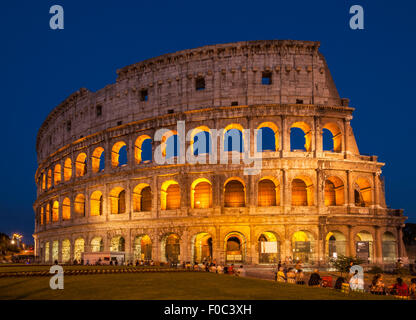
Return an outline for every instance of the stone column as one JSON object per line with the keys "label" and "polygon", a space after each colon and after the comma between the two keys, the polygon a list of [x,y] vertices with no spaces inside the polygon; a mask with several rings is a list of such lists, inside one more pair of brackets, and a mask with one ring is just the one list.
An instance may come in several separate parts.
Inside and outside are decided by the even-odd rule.
{"label": "stone column", "polygon": [[315,157],[321,157],[323,152],[322,129],[321,131],[321,129],[320,118],[319,118],[315,116],[314,119],[314,125],[315,129],[314,129],[313,133],[315,137],[314,141]]}
{"label": "stone column", "polygon": [[382,239],[381,235],[380,228],[379,226],[375,226],[375,243],[374,261],[372,262],[379,264],[380,264],[383,262],[382,249]]}
{"label": "stone column", "polygon": [[356,255],[355,241],[353,233],[353,227],[350,225],[348,225],[348,248],[347,255],[355,257]]}
{"label": "stone column", "polygon": [[287,119],[287,117],[283,115],[281,119],[282,119],[282,125],[281,123],[282,129],[282,149],[284,153],[286,152],[290,152],[290,128],[288,128]]}

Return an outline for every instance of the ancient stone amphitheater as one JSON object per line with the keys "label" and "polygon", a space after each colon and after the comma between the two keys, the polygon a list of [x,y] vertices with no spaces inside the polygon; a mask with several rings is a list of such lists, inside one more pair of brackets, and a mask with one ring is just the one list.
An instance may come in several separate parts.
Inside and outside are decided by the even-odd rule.
{"label": "ancient stone amphitheater", "polygon": [[[37,256],[45,263],[81,261],[87,252],[117,252],[127,261],[143,260],[193,262],[212,260],[221,263],[272,264],[280,260],[300,260],[308,264],[323,264],[340,255],[356,255],[370,263],[391,263],[406,255],[402,240],[403,212],[386,207],[383,181],[380,177],[382,164],[375,156],[360,155],[350,123],[354,109],[349,106],[349,100],[340,98],[323,55],[318,50],[320,42],[271,40],[212,45],[156,57],[118,70],[117,81],[94,93],[83,88],[71,95],[51,112],[39,130],[36,144],[39,166],[35,176],[38,191],[35,203],[35,248]],[[260,170],[253,170],[253,162],[235,158],[247,153],[261,165]],[[193,156],[198,156],[198,164],[187,160]],[[301,146],[295,145],[301,131]],[[217,161],[202,161],[216,157]]]}

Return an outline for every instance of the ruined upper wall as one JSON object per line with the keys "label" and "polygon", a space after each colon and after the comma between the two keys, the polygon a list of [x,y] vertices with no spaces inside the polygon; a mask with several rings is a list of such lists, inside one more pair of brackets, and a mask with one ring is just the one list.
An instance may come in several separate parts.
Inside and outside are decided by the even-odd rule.
{"label": "ruined upper wall", "polygon": [[[235,105],[279,104],[296,103],[339,106],[344,104],[340,98],[324,58],[318,51],[320,42],[283,40],[266,40],[214,45],[163,55],[117,70],[118,76],[116,83],[107,86],[95,93],[83,88],[74,93],[52,111],[40,128],[37,139],[38,162],[60,148],[80,138],[105,129],[130,122],[167,114],[197,109]],[[271,85],[262,85],[262,72],[269,72],[272,77]],[[196,80],[199,76],[205,80],[205,90],[196,90]],[[147,91],[148,101],[142,101],[142,94]],[[97,115],[97,105],[102,107],[101,116]]]}

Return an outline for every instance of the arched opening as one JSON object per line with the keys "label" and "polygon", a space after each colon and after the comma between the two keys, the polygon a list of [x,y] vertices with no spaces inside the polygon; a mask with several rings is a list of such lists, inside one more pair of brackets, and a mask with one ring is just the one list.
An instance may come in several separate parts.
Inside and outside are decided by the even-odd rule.
{"label": "arched opening", "polygon": [[83,238],[79,238],[75,240],[74,247],[74,259],[77,260],[78,263],[80,263],[82,258],[82,254],[85,250],[85,241]]}
{"label": "arched opening", "polygon": [[70,253],[71,243],[69,239],[66,239],[62,241],[62,247],[61,251],[62,257],[62,261],[63,263],[67,263],[70,262]]}
{"label": "arched opening", "polygon": [[76,177],[80,177],[84,176],[87,172],[87,156],[85,153],[81,153],[77,156],[75,164]]}
{"label": "arched opening", "polygon": [[176,234],[171,234],[167,236],[166,235],[163,242],[162,240],[162,250],[164,251],[164,255],[161,255],[165,258],[165,262],[177,263],[179,262],[180,252],[180,239],[178,235]]}
{"label": "arched opening", "polygon": [[224,135],[224,151],[228,152],[233,151],[240,152],[240,153],[244,151],[243,136],[243,135],[242,131],[238,129],[233,128],[228,130],[227,130]]}
{"label": "arched opening", "polygon": [[258,182],[258,205],[259,207],[263,207],[276,206],[280,204],[280,188],[278,182],[271,179],[265,178],[264,178]]}
{"label": "arched opening", "polygon": [[259,264],[277,264],[280,258],[280,244],[279,237],[273,232],[263,232],[260,236],[258,240]]}
{"label": "arched opening", "polygon": [[67,196],[66,198],[64,198],[62,205],[62,218],[65,222],[66,221],[71,219],[71,209],[70,200]]}
{"label": "arched opening", "polygon": [[291,151],[304,151],[308,152],[312,151],[312,132],[310,126],[304,122],[296,122],[291,125],[290,131],[290,139]]}
{"label": "arched opening", "polygon": [[204,178],[199,178],[194,181],[191,186],[191,202],[192,208],[198,209],[211,208],[212,206],[212,188],[211,184],[209,180]]}
{"label": "arched opening", "polygon": [[256,129],[258,129],[257,136],[257,150],[258,152],[269,151],[278,151],[279,149],[279,133],[278,128],[274,123],[270,122],[264,122]]}
{"label": "arched opening", "polygon": [[231,263],[244,262],[245,258],[246,242],[244,237],[241,233],[237,232],[232,232],[226,236],[225,241],[226,262]]}
{"label": "arched opening", "polygon": [[45,212],[45,210],[43,206],[40,208],[40,212],[41,224],[42,226],[45,222],[45,217],[44,219],[45,214],[44,210]]}
{"label": "arched opening", "polygon": [[326,249],[327,257],[330,259],[336,259],[341,255],[346,256],[346,244],[347,246],[346,238],[344,234],[338,231],[332,231],[327,234],[326,239]]}
{"label": "arched opening", "polygon": [[59,220],[59,203],[58,201],[54,201],[53,203],[52,210],[52,222],[58,222]]}
{"label": "arched opening", "polygon": [[64,180],[65,182],[70,180],[72,176],[72,162],[70,158],[66,158],[65,162],[64,163]]}
{"label": "arched opening", "polygon": [[52,171],[50,168],[47,172],[47,189],[50,189],[52,186]]}
{"label": "arched opening", "polygon": [[111,239],[111,243],[110,250],[112,252],[124,252],[125,250],[125,239],[121,236],[116,236]]}
{"label": "arched opening", "polygon": [[396,237],[390,232],[385,232],[382,236],[382,251],[383,263],[395,263],[397,259],[397,244]]}
{"label": "arched opening", "polygon": [[230,180],[225,184],[224,193],[224,207],[245,207],[245,187],[243,183],[241,181],[237,180]]}
{"label": "arched opening", "polygon": [[192,253],[193,257],[193,262],[201,263],[206,262],[211,262],[212,260],[212,238],[210,234],[205,232],[200,232],[202,233],[199,233],[193,237],[192,245],[193,251]]}
{"label": "arched opening", "polygon": [[49,262],[50,258],[50,244],[51,243],[47,242],[45,244],[45,252],[44,250],[45,254],[44,259],[45,263],[48,262]]}
{"label": "arched opening", "polygon": [[313,235],[307,231],[298,231],[293,234],[292,239],[292,245],[293,259],[296,261],[300,261],[304,263],[313,263],[315,260],[315,243]]}
{"label": "arched opening", "polygon": [[177,134],[175,134],[166,139],[166,158],[168,159],[170,158],[179,156],[180,148]]}
{"label": "arched opening", "polygon": [[95,191],[91,194],[90,207],[90,215],[93,216],[101,216],[103,213],[103,196],[101,192],[99,191]]}
{"label": "arched opening", "polygon": [[92,160],[92,169],[93,173],[97,173],[103,171],[105,168],[105,155],[104,148],[100,147],[97,147],[93,152],[91,162]]}
{"label": "arched opening", "polygon": [[162,184],[161,191],[161,209],[164,210],[172,210],[179,209],[180,207],[180,202],[181,198],[180,193],[180,189],[179,185],[176,181],[172,180],[168,180],[170,181],[166,181]]}
{"label": "arched opening", "polygon": [[367,231],[362,231],[358,233],[357,233],[355,238],[356,244],[356,256],[365,263],[369,263],[373,261],[373,238],[372,234]]}
{"label": "arched opening", "polygon": [[114,167],[114,168],[123,166],[127,164],[127,148],[126,143],[122,141],[118,141],[118,142],[114,144],[112,150],[111,159],[112,167]]}
{"label": "arched opening", "polygon": [[205,126],[201,126],[194,129],[191,134],[191,151],[195,156],[203,154],[209,154],[211,151],[211,145],[212,143],[210,129]]}
{"label": "arched opening", "polygon": [[152,242],[149,236],[147,235],[140,235],[142,236],[137,236],[134,241],[134,249],[133,247],[134,253],[134,260],[144,260],[144,261],[153,259],[152,258]]}
{"label": "arched opening", "polygon": [[56,164],[54,170],[54,185],[58,185],[61,181],[62,180],[61,173],[61,166],[60,164]]}
{"label": "arched opening", "polygon": [[135,160],[137,164],[144,163],[150,163],[152,160],[152,141],[149,135],[141,135],[136,139],[135,144]]}
{"label": "arched opening", "polygon": [[102,237],[94,237],[91,241],[91,252],[103,252],[104,250],[104,245]]}
{"label": "arched opening", "polygon": [[324,125],[322,134],[323,144],[323,150],[326,151],[337,152],[341,152],[342,150],[342,135],[341,131],[338,126],[334,123],[328,123]]}
{"label": "arched opening", "polygon": [[50,222],[50,205],[51,204],[47,203],[45,209],[45,216],[46,224],[49,224]]}
{"label": "arched opening", "polygon": [[362,207],[367,207],[371,205],[372,203],[372,190],[371,185],[367,179],[363,178],[358,178],[355,182],[353,186],[354,190],[354,196],[355,206]]}
{"label": "arched opening", "polygon": [[54,240],[52,243],[52,258],[53,264],[54,262],[59,260],[59,242],[58,240]]}
{"label": "arched opening", "polygon": [[42,173],[42,190],[46,190],[46,177],[45,173]]}
{"label": "arched opening", "polygon": [[120,187],[116,187],[111,190],[109,195],[110,205],[110,213],[113,214],[121,214],[126,212],[125,190]]}
{"label": "arched opening", "polygon": [[339,206],[344,204],[344,186],[342,180],[337,177],[332,176],[326,179],[325,183],[324,198],[325,206]]}
{"label": "arched opening", "polygon": [[[84,217],[85,215],[85,198],[84,194],[77,194],[76,198],[75,196],[74,206],[74,210],[77,215],[81,217]],[[91,201],[92,203],[92,200]]]}
{"label": "arched opening", "polygon": [[152,209],[152,198],[151,189],[149,185],[144,183],[140,183],[134,188],[133,193],[133,209],[135,212],[146,211],[151,211]]}
{"label": "arched opening", "polygon": [[292,180],[292,206],[314,206],[314,188],[311,179],[307,177],[299,177]]}

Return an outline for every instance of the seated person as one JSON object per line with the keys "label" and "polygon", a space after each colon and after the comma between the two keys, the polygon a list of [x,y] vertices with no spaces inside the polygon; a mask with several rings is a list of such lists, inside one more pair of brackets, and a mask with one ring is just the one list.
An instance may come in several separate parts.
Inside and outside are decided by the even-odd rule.
{"label": "seated person", "polygon": [[318,269],[315,269],[313,273],[311,275],[309,279],[308,284],[310,286],[319,286],[322,279],[321,278],[319,274],[319,273]]}

